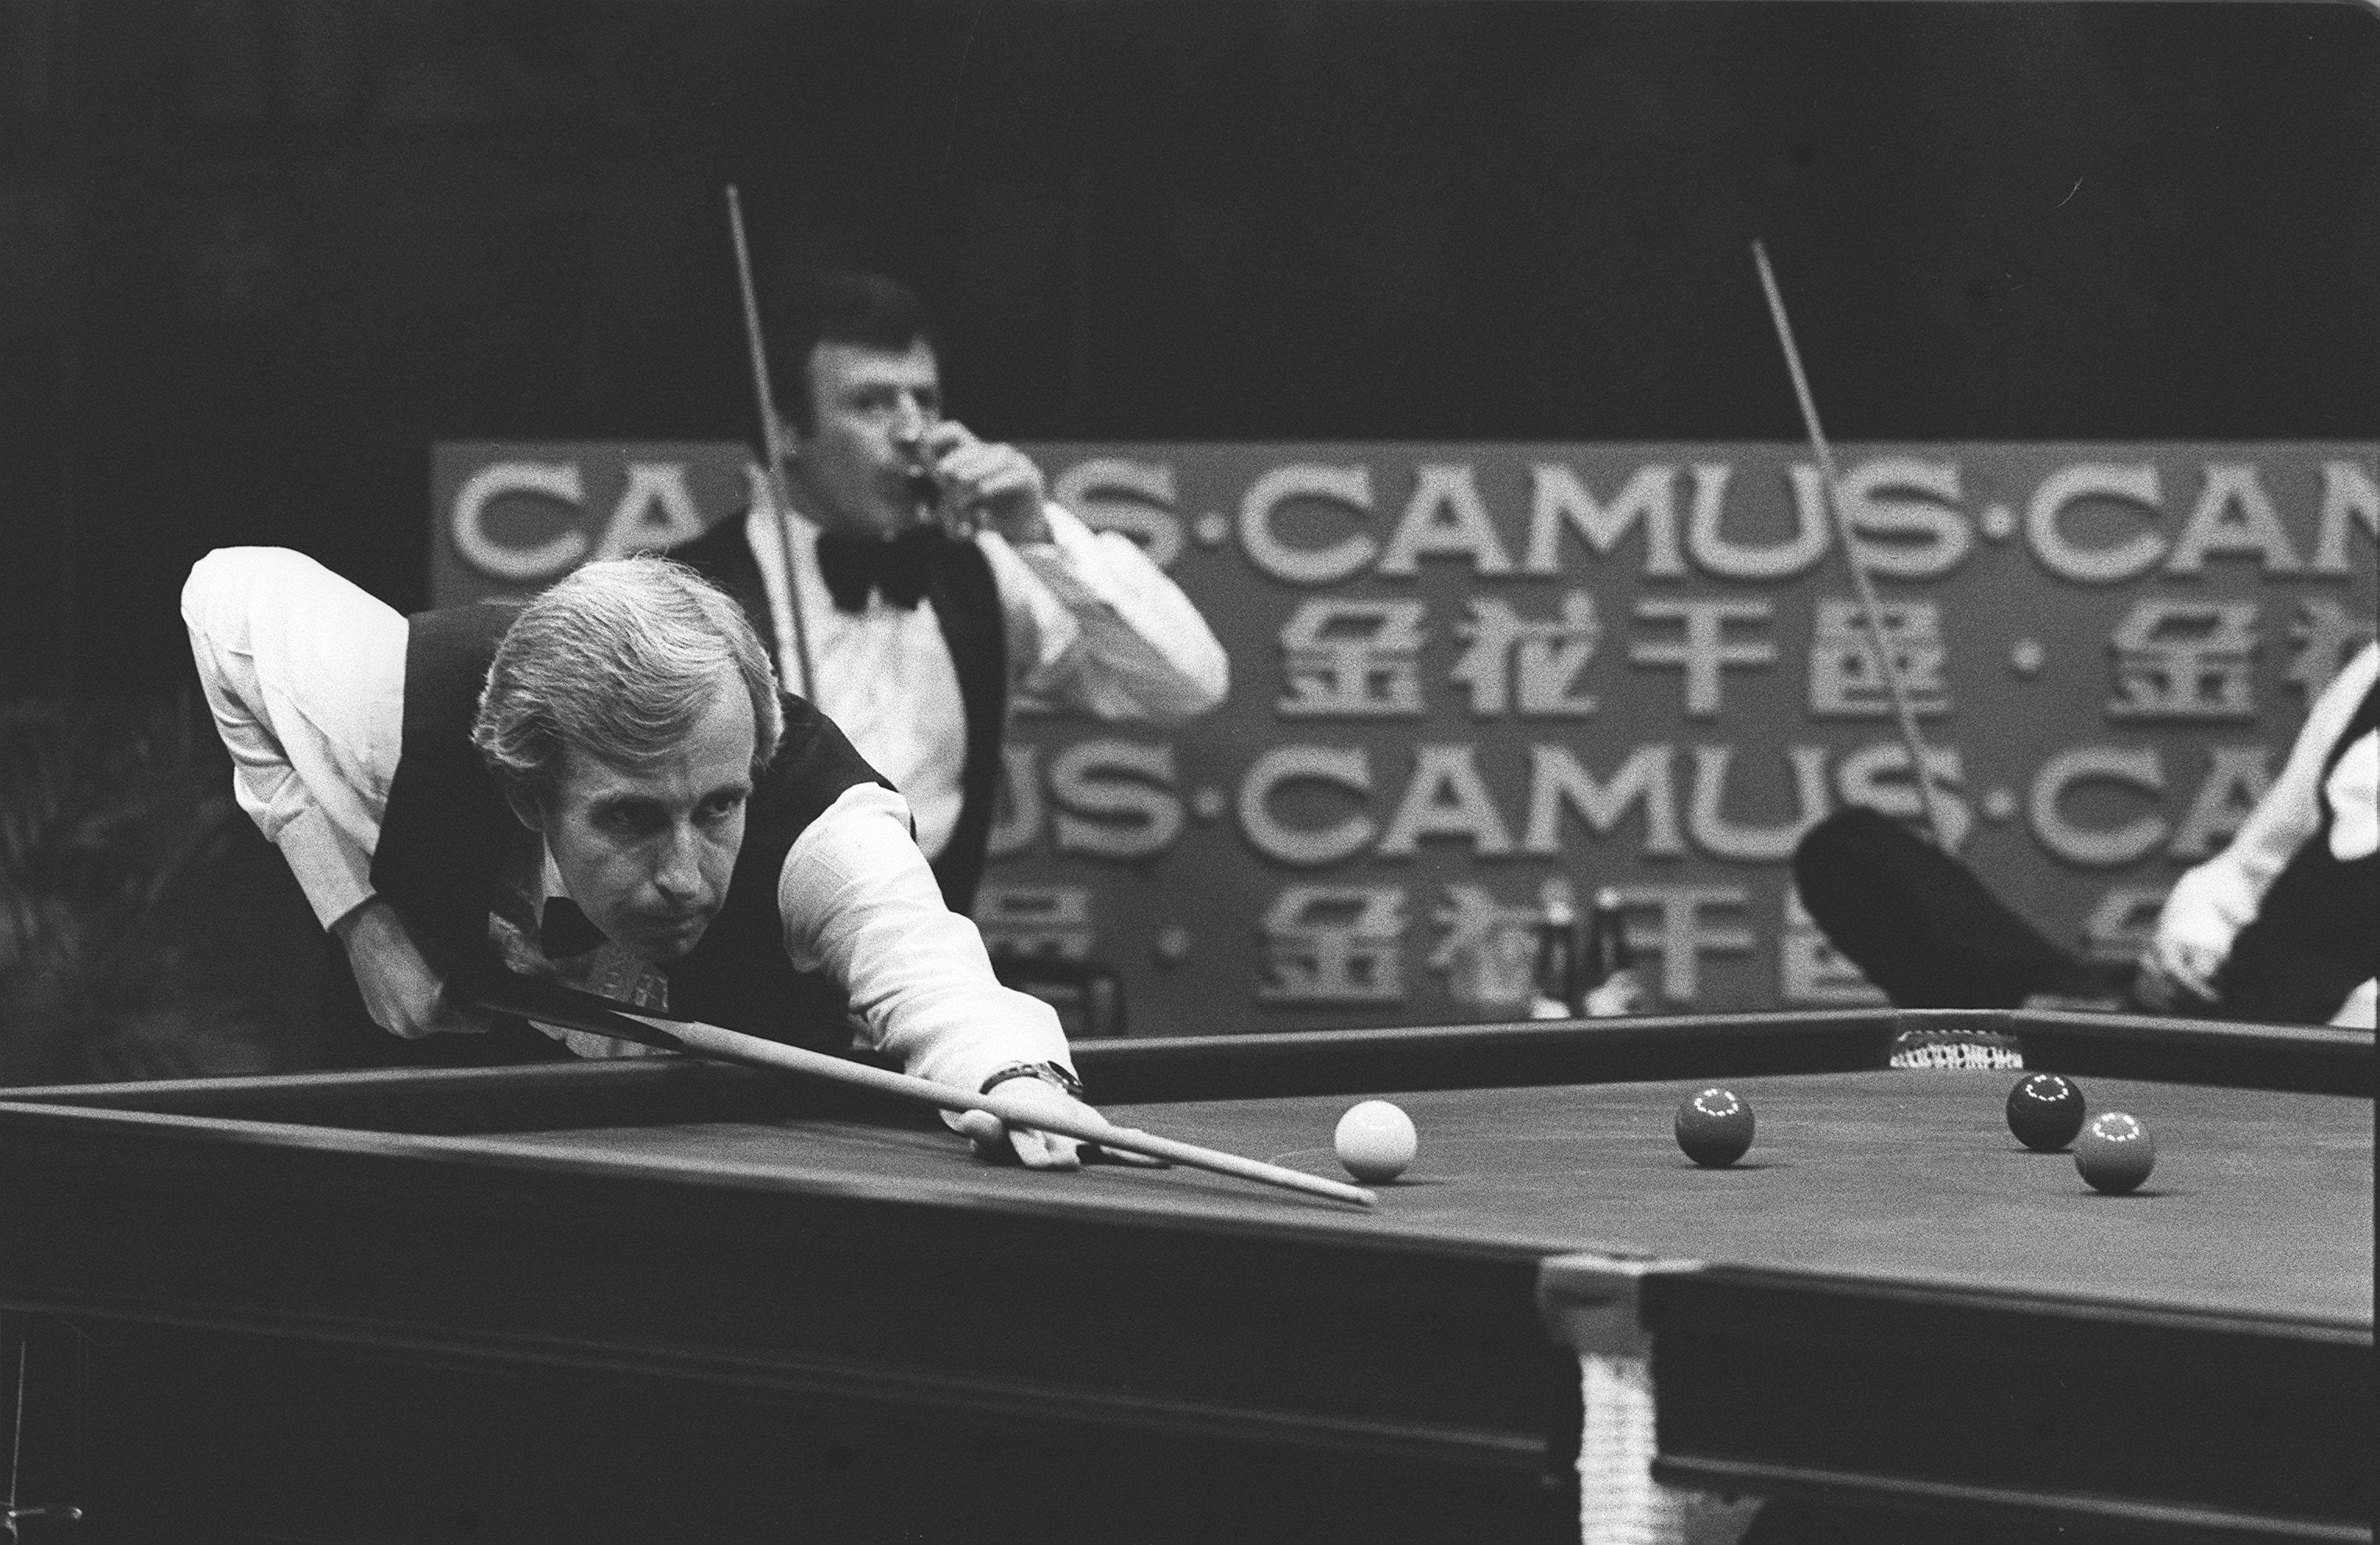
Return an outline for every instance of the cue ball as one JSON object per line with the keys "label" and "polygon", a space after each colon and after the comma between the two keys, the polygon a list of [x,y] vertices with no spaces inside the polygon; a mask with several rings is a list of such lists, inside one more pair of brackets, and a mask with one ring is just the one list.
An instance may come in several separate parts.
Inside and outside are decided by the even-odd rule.
{"label": "cue ball", "polygon": [[1673,1129],[1679,1145],[1695,1164],[1706,1167],[1727,1167],[1742,1157],[1752,1146],[1755,1123],[1752,1107],[1730,1089],[1716,1087],[1705,1089],[1686,1100],[1677,1110]]}
{"label": "cue ball", "polygon": [[2155,1154],[2154,1139],[2145,1125],[2129,1113],[2110,1111],[2091,1120],[2072,1144],[2078,1174],[2095,1189],[2111,1196],[2132,1192],[2150,1175]]}
{"label": "cue ball", "polygon": [[1412,1162],[1417,1149],[1416,1130],[1409,1116],[1394,1103],[1378,1100],[1362,1101],[1347,1110],[1338,1121],[1334,1136],[1334,1149],[1341,1162],[1357,1180],[1374,1183],[1393,1180]]}
{"label": "cue ball", "polygon": [[2069,1079],[2055,1074],[2032,1073],[2018,1082],[2011,1090],[2005,1110],[2010,1129],[2026,1148],[2037,1151],[2055,1151],[2070,1143],[2081,1129],[2086,1114],[2086,1101],[2078,1088]]}

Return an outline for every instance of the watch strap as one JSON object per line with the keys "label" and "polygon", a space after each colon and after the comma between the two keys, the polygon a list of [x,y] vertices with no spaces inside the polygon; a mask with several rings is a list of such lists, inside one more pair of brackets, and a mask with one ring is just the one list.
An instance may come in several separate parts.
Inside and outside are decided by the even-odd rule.
{"label": "watch strap", "polygon": [[1074,1099],[1083,1099],[1083,1085],[1071,1070],[1055,1062],[1014,1063],[996,1070],[982,1081],[978,1092],[988,1094],[1000,1084],[1020,1077],[1033,1077],[1055,1086]]}

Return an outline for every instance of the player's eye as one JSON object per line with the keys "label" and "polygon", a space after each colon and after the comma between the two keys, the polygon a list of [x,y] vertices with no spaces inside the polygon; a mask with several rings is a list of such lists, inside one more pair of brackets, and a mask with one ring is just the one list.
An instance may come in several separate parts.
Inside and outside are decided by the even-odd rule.
{"label": "player's eye", "polygon": [[698,809],[698,819],[714,823],[730,818],[745,804],[746,797],[742,791],[729,791],[716,794],[705,800]]}
{"label": "player's eye", "polygon": [[644,803],[621,803],[600,808],[594,819],[598,828],[613,834],[629,836],[643,836],[659,830],[667,822],[658,807]]}

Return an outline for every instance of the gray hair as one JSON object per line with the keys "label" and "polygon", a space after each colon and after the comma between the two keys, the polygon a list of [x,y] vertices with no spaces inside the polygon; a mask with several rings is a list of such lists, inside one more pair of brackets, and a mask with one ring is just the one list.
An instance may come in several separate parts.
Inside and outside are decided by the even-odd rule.
{"label": "gray hair", "polygon": [[514,789],[541,798],[554,792],[564,749],[572,748],[613,765],[648,767],[682,743],[710,700],[710,687],[723,666],[736,671],[752,703],[755,732],[753,774],[757,779],[776,750],[784,727],[774,675],[765,649],[736,602],[688,567],[657,556],[642,555],[586,565],[531,601],[505,631],[488,671],[470,736],[492,769]]}

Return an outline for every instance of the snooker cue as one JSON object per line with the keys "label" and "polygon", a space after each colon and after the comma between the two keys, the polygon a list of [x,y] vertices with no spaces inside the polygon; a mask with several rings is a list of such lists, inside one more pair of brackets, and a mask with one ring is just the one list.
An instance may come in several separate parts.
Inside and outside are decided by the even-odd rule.
{"label": "snooker cue", "polygon": [[736,185],[726,187],[726,199],[760,426],[765,481],[772,502],[784,568],[784,590],[795,653],[803,675],[800,696],[816,700],[817,687],[796,581],[793,540],[788,524],[794,508],[783,475],[782,424],[775,414],[748,249]]}
{"label": "snooker cue", "polygon": [[1782,298],[1762,242],[1756,239],[1750,245],[1809,438],[1820,468],[1826,502],[1849,566],[1904,744],[1910,757],[1927,821],[1938,848],[1950,850],[1949,823],[1937,797],[1905,685],[1886,641],[1878,600],[1843,507],[1840,471],[1820,425],[1815,406],[1794,340]]}
{"label": "snooker cue", "polygon": [[1114,1125],[1100,1119],[1053,1118],[1012,1107],[995,1093],[980,1094],[697,1021],[626,1012],[585,992],[508,975],[480,982],[472,996],[478,1006],[575,1029],[729,1062],[798,1074],[949,1111],[982,1111],[1011,1125],[1026,1127],[1330,1199],[1370,1207],[1378,1200],[1375,1192],[1296,1170]]}

